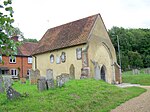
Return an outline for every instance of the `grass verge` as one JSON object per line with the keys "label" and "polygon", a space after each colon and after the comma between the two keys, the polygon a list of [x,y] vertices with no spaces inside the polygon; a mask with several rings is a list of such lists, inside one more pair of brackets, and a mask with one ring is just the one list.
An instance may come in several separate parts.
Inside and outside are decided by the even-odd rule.
{"label": "grass verge", "polygon": [[141,73],[137,75],[133,75],[132,72],[133,71],[127,71],[129,72],[124,72],[122,76],[122,79],[124,83],[128,83],[137,84],[146,85],[150,85],[150,75],[148,74],[144,74],[142,71]]}
{"label": "grass verge", "polygon": [[98,112],[108,112],[112,109],[124,102],[132,98],[137,96],[146,91],[145,89],[137,87],[125,88],[124,89],[116,87],[116,86],[108,84],[105,82],[92,79],[85,79],[81,80],[72,80],[68,82],[61,88],[55,88],[55,89],[42,92],[38,92],[36,85],[30,85],[29,82],[26,84],[20,84],[19,82],[15,82],[13,86],[14,89],[22,94],[26,92],[30,96],[26,97],[22,97],[18,99],[12,100],[14,101],[7,100],[6,95],[0,93],[0,112],[9,112],[7,111],[16,112],[21,112],[19,111],[26,112],[31,112],[29,111],[36,112]]}

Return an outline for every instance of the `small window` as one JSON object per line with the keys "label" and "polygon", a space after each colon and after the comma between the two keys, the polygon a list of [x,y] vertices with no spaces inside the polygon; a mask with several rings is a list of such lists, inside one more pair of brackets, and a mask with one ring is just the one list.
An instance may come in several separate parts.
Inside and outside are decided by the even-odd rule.
{"label": "small window", "polygon": [[60,64],[61,63],[61,59],[60,56],[57,56],[56,59],[56,64]]}
{"label": "small window", "polygon": [[66,60],[66,56],[65,52],[62,52],[61,57],[61,61],[64,63]]}
{"label": "small window", "polygon": [[54,61],[54,55],[52,53],[50,56],[50,63],[53,63]]}
{"label": "small window", "polygon": [[0,63],[2,63],[2,55],[0,55]]}
{"label": "small window", "polygon": [[14,57],[10,56],[9,58],[9,62],[12,63],[16,63],[16,57]]}
{"label": "small window", "polygon": [[11,72],[10,72],[13,78],[14,77],[18,77],[18,70],[16,69],[11,69]]}
{"label": "small window", "polygon": [[82,48],[77,48],[76,50],[76,54],[77,60],[80,60],[82,57]]}
{"label": "small window", "polygon": [[32,57],[28,57],[28,63],[32,63]]}

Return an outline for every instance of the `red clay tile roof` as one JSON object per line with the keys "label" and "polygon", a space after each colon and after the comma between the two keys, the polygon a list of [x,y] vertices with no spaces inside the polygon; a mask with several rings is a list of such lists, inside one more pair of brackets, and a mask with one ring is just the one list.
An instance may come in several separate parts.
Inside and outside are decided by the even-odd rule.
{"label": "red clay tile roof", "polygon": [[36,54],[43,53],[45,52],[59,49],[73,46],[86,43],[90,32],[94,24],[96,19],[99,14],[95,15],[85,18],[72,22],[59,26],[52,28],[48,30],[47,31],[39,42],[37,47],[33,53],[33,55]]}
{"label": "red clay tile roof", "polygon": [[26,42],[24,43],[18,47],[18,51],[17,55],[24,56],[31,56],[32,52],[34,51],[38,44],[39,43],[28,42]]}

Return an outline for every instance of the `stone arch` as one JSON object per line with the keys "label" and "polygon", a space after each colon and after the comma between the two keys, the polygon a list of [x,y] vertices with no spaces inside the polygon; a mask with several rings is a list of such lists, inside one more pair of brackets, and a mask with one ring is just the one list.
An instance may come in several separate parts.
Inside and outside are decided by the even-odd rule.
{"label": "stone arch", "polygon": [[69,69],[70,73],[70,77],[69,75],[70,79],[75,79],[75,68],[73,64],[71,64]]}
{"label": "stone arch", "polygon": [[106,49],[108,53],[111,60],[113,60],[113,57],[111,52],[109,48],[105,42],[102,42],[102,44]]}
{"label": "stone arch", "polygon": [[105,65],[102,65],[101,69],[100,70],[100,75],[102,80],[106,81],[106,75],[107,77],[106,73],[106,69]]}

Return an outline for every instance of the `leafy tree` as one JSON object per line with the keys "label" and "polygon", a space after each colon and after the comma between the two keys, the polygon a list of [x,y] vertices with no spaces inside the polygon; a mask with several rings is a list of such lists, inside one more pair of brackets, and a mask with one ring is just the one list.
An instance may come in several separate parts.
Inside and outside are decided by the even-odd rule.
{"label": "leafy tree", "polygon": [[120,44],[121,55],[122,67],[123,70],[127,70],[129,67],[130,65],[131,69],[133,67],[150,67],[150,34],[150,29],[140,29],[142,28],[136,29],[127,29],[120,27],[113,27],[109,30],[108,31],[109,35],[116,50],[117,57],[118,59],[118,53],[117,36],[118,36]]}
{"label": "leafy tree", "polygon": [[37,43],[38,42],[37,39],[33,39],[27,38],[29,39],[24,38],[23,41],[24,42],[32,42]]}
{"label": "leafy tree", "polygon": [[0,2],[0,50],[2,54],[4,54],[8,55],[13,54],[13,55],[17,53],[17,46],[20,44],[17,42],[15,42],[9,38],[13,35],[9,35],[13,33],[10,32],[13,32],[14,28],[12,25],[13,21],[14,23],[13,14],[13,8],[11,7],[12,1],[13,0],[5,0],[2,2]]}
{"label": "leafy tree", "polygon": [[129,51],[128,54],[129,59],[129,63],[132,68],[138,68],[143,67],[143,61],[141,55],[137,52]]}
{"label": "leafy tree", "polygon": [[145,69],[146,67],[150,67],[150,55],[148,55],[142,59],[145,59],[143,60],[144,64]]}

